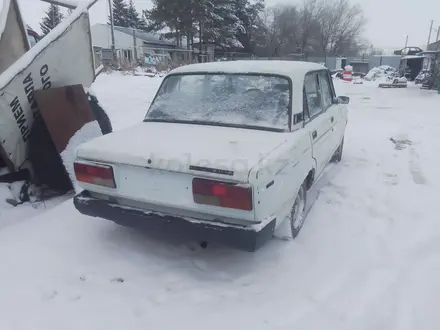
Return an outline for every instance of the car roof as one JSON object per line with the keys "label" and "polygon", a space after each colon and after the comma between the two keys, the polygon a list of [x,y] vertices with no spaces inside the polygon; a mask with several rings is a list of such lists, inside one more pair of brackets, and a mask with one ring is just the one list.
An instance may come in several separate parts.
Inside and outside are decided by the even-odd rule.
{"label": "car roof", "polygon": [[238,61],[230,61],[214,62],[194,64],[183,66],[175,69],[170,72],[170,74],[198,73],[204,72],[221,73],[246,73],[269,74],[281,75],[290,77],[294,83],[303,82],[305,76],[309,71],[324,70],[328,70],[325,66],[316,63],[299,61],[260,60],[240,60]]}

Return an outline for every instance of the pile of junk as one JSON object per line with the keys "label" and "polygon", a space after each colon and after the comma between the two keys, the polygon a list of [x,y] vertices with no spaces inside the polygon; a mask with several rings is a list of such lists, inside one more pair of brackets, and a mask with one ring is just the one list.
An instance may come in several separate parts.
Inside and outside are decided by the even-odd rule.
{"label": "pile of junk", "polygon": [[417,85],[421,85],[421,88],[426,89],[435,89],[440,90],[440,44],[437,50],[421,51],[415,54],[409,55],[402,57],[400,64],[399,73],[410,81],[413,81]]}
{"label": "pile of junk", "polygon": [[72,13],[42,39],[38,37],[24,23],[17,0],[3,0],[3,5],[0,4],[0,126],[0,182],[7,183],[14,193],[8,202],[15,206],[28,201],[37,201],[68,194],[74,190],[74,183],[68,171],[70,165],[63,161],[62,155],[66,150],[72,138],[85,125],[92,122],[98,122],[100,130],[99,135],[111,133],[112,129],[111,122],[95,96],[91,92],[90,87],[103,68],[95,64],[91,39],[89,15],[88,10],[99,0],[89,0],[78,5],[71,0],[42,0],[72,9]]}
{"label": "pile of junk", "polygon": [[422,58],[422,68],[418,75],[417,75],[415,79],[415,83],[422,85],[421,88],[426,89],[436,89],[440,92],[440,49],[433,51],[426,51],[421,54]]}
{"label": "pile of junk", "polygon": [[384,65],[377,67],[371,69],[364,78],[365,80],[378,82],[378,87],[383,88],[406,88],[408,80],[405,76],[399,73],[399,71],[390,66]]}

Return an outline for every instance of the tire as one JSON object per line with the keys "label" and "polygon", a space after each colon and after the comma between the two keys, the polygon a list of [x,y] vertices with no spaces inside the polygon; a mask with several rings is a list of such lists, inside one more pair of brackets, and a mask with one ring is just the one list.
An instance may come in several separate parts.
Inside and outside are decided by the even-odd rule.
{"label": "tire", "polygon": [[343,138],[341,143],[335,152],[330,161],[332,163],[337,163],[341,161],[342,159],[343,150],[344,142],[344,138]]}
{"label": "tire", "polygon": [[[44,120],[40,117],[33,124],[29,141],[29,153],[28,158],[32,166],[34,175],[33,178],[33,183],[40,185],[59,192],[61,194],[65,194],[73,189],[72,183],[67,173],[62,160],[54,144],[45,124]],[[100,106],[97,100],[94,96],[89,95],[89,103],[93,113],[104,135],[112,132],[112,126],[108,116]]]}
{"label": "tire", "polygon": [[304,223],[306,214],[305,213],[306,209],[307,195],[307,190],[304,183],[300,188],[300,189],[293,205],[289,219],[290,223],[292,239],[295,239],[299,233]]}
{"label": "tire", "polygon": [[112,125],[110,120],[106,112],[102,108],[99,104],[97,98],[92,95],[89,94],[89,103],[91,107],[93,113],[100,127],[102,134],[105,135],[111,133],[112,133]]}
{"label": "tire", "polygon": [[293,205],[291,209],[290,213],[277,229],[274,236],[280,238],[284,240],[290,240],[295,239],[298,235],[304,223],[306,215],[305,213],[306,209],[307,197],[307,192],[306,183],[303,183],[298,192]]}
{"label": "tire", "polygon": [[53,142],[48,130],[42,117],[38,117],[33,124],[29,141],[29,150],[28,159],[32,165],[34,175],[33,178],[33,183],[41,186],[45,186],[50,189],[58,191],[60,194],[64,194],[72,190],[73,186],[64,166],[61,158]]}

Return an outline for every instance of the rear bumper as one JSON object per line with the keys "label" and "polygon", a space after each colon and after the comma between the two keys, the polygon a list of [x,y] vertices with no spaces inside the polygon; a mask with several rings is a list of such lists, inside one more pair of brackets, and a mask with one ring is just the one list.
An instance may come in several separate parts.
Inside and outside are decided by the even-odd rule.
{"label": "rear bumper", "polygon": [[212,223],[204,221],[186,219],[176,216],[151,213],[139,209],[123,207],[105,200],[95,198],[90,195],[88,191],[84,191],[74,197],[74,207],[81,213],[88,216],[104,218],[123,226],[135,228],[145,229],[152,232],[159,232],[169,234],[175,234],[189,240],[206,241],[208,242],[213,241],[246,251],[253,252],[262,246],[267,241],[272,238],[276,220],[274,219],[258,231],[244,227]]}

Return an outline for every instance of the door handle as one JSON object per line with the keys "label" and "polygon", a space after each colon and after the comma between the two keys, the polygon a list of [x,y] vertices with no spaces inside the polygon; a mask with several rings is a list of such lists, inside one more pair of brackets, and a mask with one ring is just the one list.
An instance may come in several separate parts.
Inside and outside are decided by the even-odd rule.
{"label": "door handle", "polygon": [[317,131],[316,130],[312,132],[312,138],[315,139],[317,138]]}
{"label": "door handle", "polygon": [[331,117],[331,123],[335,122],[334,121],[334,117]]}

